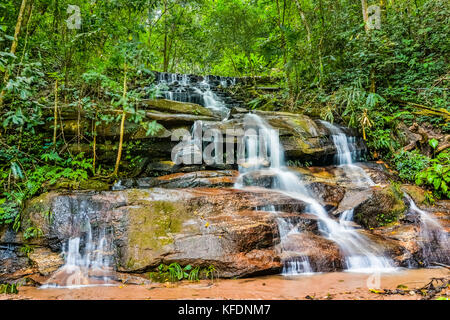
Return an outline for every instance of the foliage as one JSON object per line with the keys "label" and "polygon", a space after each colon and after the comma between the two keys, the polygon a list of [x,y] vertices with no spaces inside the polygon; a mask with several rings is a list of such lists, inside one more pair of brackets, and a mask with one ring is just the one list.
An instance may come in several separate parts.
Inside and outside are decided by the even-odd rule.
{"label": "foliage", "polygon": [[430,159],[416,151],[411,152],[403,150],[395,154],[393,158],[393,162],[399,174],[399,177],[405,180],[410,181],[415,181],[416,175],[428,166]]}
{"label": "foliage", "polygon": [[184,268],[177,263],[173,263],[169,265],[160,264],[157,269],[157,272],[151,272],[148,274],[149,278],[153,281],[160,282],[175,282],[183,280],[195,281],[199,281],[201,278],[205,279],[209,279],[213,280],[216,273],[216,268],[212,265],[205,268],[201,268],[200,266],[196,266],[186,265]]}
{"label": "foliage", "polygon": [[433,190],[433,195],[439,199],[443,198],[450,198],[450,191],[449,187],[450,183],[450,153],[444,151],[439,154],[436,158],[431,160],[431,166],[423,170],[417,174],[416,178],[416,182],[419,186],[424,184],[430,186]]}
{"label": "foliage", "polygon": [[43,234],[42,230],[40,228],[36,227],[29,227],[25,230],[24,235],[24,239],[27,240],[35,238],[38,238],[42,236]]}
{"label": "foliage", "polygon": [[0,294],[18,294],[18,286],[17,284],[3,283],[5,284],[0,284]]}
{"label": "foliage", "polygon": [[25,244],[21,247],[20,248],[20,252],[24,254],[28,257],[29,257],[30,253],[31,253],[35,250],[34,249],[33,247],[26,244]]}

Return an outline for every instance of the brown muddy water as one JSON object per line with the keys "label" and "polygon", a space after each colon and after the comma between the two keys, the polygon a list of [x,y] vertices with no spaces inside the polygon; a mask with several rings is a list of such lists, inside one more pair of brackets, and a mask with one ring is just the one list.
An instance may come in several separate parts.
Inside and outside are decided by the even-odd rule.
{"label": "brown muddy water", "polygon": [[[0,299],[64,300],[157,300],[196,299],[250,299],[279,300],[317,299],[324,300],[330,299],[337,300],[386,300],[399,299],[415,300],[422,299],[421,295],[411,292],[405,295],[386,295],[374,293],[368,289],[377,285],[377,276],[368,279],[373,275],[342,272],[333,272],[302,276],[287,277],[278,275],[243,279],[222,279],[211,281],[204,280],[197,282],[183,281],[175,284],[163,283],[153,283],[142,285],[130,285],[119,283],[106,287],[85,287],[74,289],[64,289],[60,288],[40,289],[36,287],[26,286],[19,287],[19,293],[15,295],[0,295]],[[442,268],[404,270],[391,274],[381,274],[379,278],[379,289],[395,289],[399,286],[406,291],[421,288],[433,278],[448,278],[450,274],[449,270]],[[442,291],[439,296],[450,296],[450,290]]]}

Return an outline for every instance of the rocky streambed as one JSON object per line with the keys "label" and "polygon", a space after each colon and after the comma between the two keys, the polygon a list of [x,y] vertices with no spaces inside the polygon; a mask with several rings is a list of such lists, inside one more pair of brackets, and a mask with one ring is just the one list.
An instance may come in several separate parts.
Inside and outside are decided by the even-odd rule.
{"label": "rocky streambed", "polygon": [[[449,289],[439,290],[436,295],[434,291],[430,294],[422,288],[427,287],[433,278],[437,279],[448,278],[449,274],[446,269],[423,269],[407,270],[393,274],[381,274],[379,280],[379,288],[372,288],[369,275],[337,272],[316,274],[309,276],[291,277],[275,276],[265,276],[243,279],[220,279],[212,281],[204,280],[197,282],[184,281],[174,284],[166,284],[150,283],[144,280],[137,282],[125,281],[106,287],[85,287],[74,290],[53,288],[44,290],[31,286],[22,287],[17,295],[1,295],[0,299],[53,300],[173,300],[213,299],[264,300],[409,300],[434,299],[448,296]],[[440,285],[440,281],[433,281],[434,286]],[[388,294],[384,294],[385,290],[390,290]]]}

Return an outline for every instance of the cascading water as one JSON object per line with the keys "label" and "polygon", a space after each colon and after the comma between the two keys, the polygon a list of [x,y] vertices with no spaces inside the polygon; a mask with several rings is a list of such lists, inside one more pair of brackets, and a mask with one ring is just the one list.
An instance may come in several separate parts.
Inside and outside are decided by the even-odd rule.
{"label": "cascading water", "polygon": [[[352,216],[351,212],[346,212],[341,219],[342,224],[329,217],[325,209],[312,195],[300,179],[298,175],[286,168],[283,157],[284,152],[277,133],[261,118],[254,114],[249,114],[243,119],[247,127],[257,127],[259,137],[245,137],[247,154],[244,165],[239,167],[241,174],[236,183],[236,187],[244,189],[243,177],[251,172],[258,171],[270,171],[274,176],[274,181],[272,189],[290,197],[301,201],[307,204],[307,211],[317,216],[319,231],[324,237],[337,243],[341,249],[345,260],[345,268],[349,271],[361,272],[392,271],[393,267],[389,259],[385,258],[380,250],[347,223]],[[283,274],[300,274],[311,270],[307,257],[299,255],[297,259],[284,261],[284,267]],[[296,227],[283,219],[277,218],[281,241],[281,250],[283,250],[283,241],[287,238],[280,235],[288,235],[292,232],[300,232]],[[262,151],[266,151],[270,161],[270,168],[262,168],[261,161]]]}
{"label": "cascading water", "polygon": [[358,153],[355,146],[355,137],[348,137],[341,129],[334,125],[326,121],[320,120],[321,123],[330,131],[333,142],[337,150],[335,158],[335,163],[344,169],[345,175],[351,179],[353,183],[360,187],[373,186],[375,184],[368,174],[360,167],[354,164],[354,159],[357,158]]}
{"label": "cascading water", "polygon": [[[329,217],[325,209],[314,197],[304,185],[298,175],[286,168],[284,161],[284,151],[279,140],[277,132],[261,118],[254,114],[247,114],[244,119],[244,127],[256,129],[254,134],[244,136],[246,151],[245,161],[239,165],[240,175],[237,180],[235,188],[245,188],[243,177],[247,174],[257,171],[265,171],[274,176],[272,189],[290,197],[301,201],[307,204],[307,211],[317,216],[319,230],[323,236],[337,243],[343,253],[345,261],[345,268],[350,271],[369,272],[376,270],[393,270],[390,260],[384,257],[381,250],[360,234],[348,223],[352,216],[350,212],[345,213],[339,222]],[[222,100],[212,90],[209,77],[205,77],[201,82],[191,83],[188,76],[166,74],[159,74],[159,83],[168,84],[175,88],[170,89],[171,94],[168,98],[179,101],[199,103],[217,113],[221,114],[223,120],[227,120],[230,110]],[[349,138],[338,128],[327,122],[322,122],[332,134],[332,138],[337,150],[337,164],[343,168],[347,176],[359,187],[375,185],[363,169],[353,164],[353,159],[356,153],[354,146],[354,138]],[[312,269],[307,257],[297,252],[290,252],[286,254],[285,244],[290,235],[301,232],[293,221],[283,217],[272,207],[262,208],[276,215],[280,237],[280,246],[283,258],[283,274],[298,274],[309,273]],[[194,135],[182,150],[182,154],[186,154],[187,147],[195,155],[194,147],[199,144]],[[220,77],[217,82],[222,86],[227,86],[228,80]],[[193,127],[193,131],[200,126],[197,121]],[[180,91],[189,92],[184,96],[179,94]],[[231,79],[231,85],[235,84],[235,79]],[[180,83],[185,87],[180,89]],[[264,156],[269,154],[269,160]]]}
{"label": "cascading water", "polygon": [[63,247],[63,255],[65,258],[65,264],[51,276],[41,288],[76,288],[88,286],[98,286],[113,285],[112,279],[113,275],[109,254],[111,254],[111,244],[106,235],[105,230],[100,230],[98,234],[94,238],[88,215],[83,215],[79,222],[77,222],[77,236],[70,238]]}
{"label": "cascading water", "polygon": [[[164,98],[170,100],[182,102],[186,102],[199,104],[207,108],[220,115],[222,119],[227,119],[230,113],[230,109],[226,105],[222,98],[215,92],[208,75],[204,77],[203,81],[199,82],[195,81],[191,81],[189,75],[184,74],[162,73],[158,73],[157,83],[161,90]],[[229,82],[231,85],[235,84],[235,79],[220,77],[219,84],[223,87],[227,87]]]}
{"label": "cascading water", "polygon": [[426,267],[432,263],[439,263],[450,264],[450,243],[448,234],[435,217],[431,214],[417,207],[413,200],[409,195],[405,194],[405,196],[409,204],[409,214],[416,215],[419,221],[420,230],[418,242],[421,248],[422,253],[421,256],[422,262]]}
{"label": "cascading water", "polygon": [[225,104],[211,89],[208,76],[206,76],[204,80],[197,86],[193,88],[196,93],[203,97],[204,107],[208,108],[217,113],[220,114],[223,120],[227,119],[229,117],[230,109],[227,108]]}
{"label": "cascading water", "polygon": [[[365,237],[358,233],[352,225],[353,215],[353,208],[342,213],[338,224],[331,223],[327,226],[334,229],[329,238],[338,243],[345,256],[345,263],[348,271],[362,272],[375,270],[384,271],[392,270],[392,263],[389,258],[384,257],[382,251]],[[354,137],[347,137],[341,129],[331,123],[324,121],[320,121],[330,132],[337,151],[336,158],[336,164],[344,168],[346,175],[359,187],[366,187],[376,185],[373,181],[362,168],[356,166],[353,162],[357,155]]]}

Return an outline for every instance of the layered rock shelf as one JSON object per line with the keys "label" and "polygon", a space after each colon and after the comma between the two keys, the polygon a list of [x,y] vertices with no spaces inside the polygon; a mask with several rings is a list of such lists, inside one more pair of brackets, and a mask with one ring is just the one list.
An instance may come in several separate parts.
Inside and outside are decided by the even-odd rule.
{"label": "layered rock shelf", "polygon": [[[94,231],[106,230],[114,245],[114,251],[109,253],[115,262],[114,268],[120,272],[141,273],[155,269],[161,263],[168,264],[176,262],[182,265],[215,266],[221,277],[239,277],[280,273],[283,259],[288,252],[279,251],[280,237],[275,214],[259,209],[272,203],[284,218],[289,218],[305,232],[291,236],[283,246],[308,257],[315,270],[326,271],[342,270],[342,257],[339,247],[331,241],[322,237],[317,229],[317,217],[307,212],[305,203],[286,196],[278,192],[260,187],[254,187],[244,190],[233,189],[232,184],[236,181],[237,171],[204,171],[174,174],[160,177],[129,181],[126,189],[114,191],[51,192],[43,194],[29,202],[23,216],[24,229],[37,226],[44,233],[37,239],[25,240],[22,233],[15,234],[11,229],[2,229],[0,240],[1,269],[2,279],[10,279],[38,273],[49,274],[64,263],[58,254],[67,241],[79,227],[74,222],[77,216],[87,213]],[[363,192],[340,177],[333,174],[336,167],[320,168],[297,168],[303,172],[317,197],[330,212],[337,215],[350,206],[355,207],[355,222],[367,227],[358,231],[379,244],[398,266],[420,266],[423,260],[418,242],[420,225],[405,218],[409,210],[403,198],[398,196],[389,184],[380,184]],[[449,201],[440,201],[433,208],[434,213],[448,230],[450,210]],[[420,202],[421,188],[405,185],[401,188]],[[384,225],[380,217],[384,213],[396,214],[396,222]],[[19,249],[26,244],[35,247],[33,254],[28,257]],[[390,173],[367,168],[382,181]],[[261,186],[266,178],[254,177],[261,180]]]}

